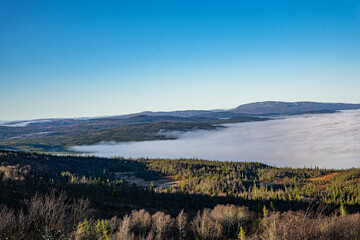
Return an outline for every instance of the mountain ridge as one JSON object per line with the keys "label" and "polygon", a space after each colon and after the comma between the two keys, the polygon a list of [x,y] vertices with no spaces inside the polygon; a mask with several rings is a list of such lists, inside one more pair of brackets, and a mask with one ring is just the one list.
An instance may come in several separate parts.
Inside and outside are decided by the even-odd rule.
{"label": "mountain ridge", "polygon": [[360,109],[360,104],[340,103],[334,103],[314,102],[308,101],[292,102],[270,101],[266,101],[264,102],[259,102],[244,104],[239,106],[234,109],[230,110],[231,112],[238,113],[247,114],[262,115],[281,114],[285,114],[304,113],[309,112],[329,110],[329,111],[348,110]]}
{"label": "mountain ridge", "polygon": [[339,110],[360,109],[360,104],[330,103],[304,102],[282,102],[268,101],[241,105],[234,109],[218,111],[198,110],[175,111],[169,112],[144,112],[119,116],[111,116],[92,118],[57,119],[16,121],[2,126],[0,121],[0,148],[31,151],[60,152],[68,152],[69,147],[79,145],[84,145],[95,144],[104,141],[126,142],[135,141],[164,140],[169,140],[164,135],[158,133],[176,131],[184,132],[198,130],[212,130],[225,127],[224,124],[258,121],[264,121],[273,119],[280,115],[282,116],[307,113],[316,114],[332,113]]}
{"label": "mountain ridge", "polygon": [[350,103],[339,103],[319,102],[305,101],[293,102],[271,101],[265,101],[261,102],[257,102],[242,104],[235,108],[228,110],[189,110],[167,111],[145,111],[137,113],[109,116],[90,117],[68,118],[49,118],[29,120],[4,121],[0,121],[0,127],[22,127],[38,125],[45,125],[50,123],[55,124],[79,124],[91,121],[117,120],[134,119],[138,116],[165,117],[177,117],[185,119],[188,118],[205,118],[216,119],[229,118],[243,116],[259,116],[282,115],[289,115],[311,113],[329,113],[341,110],[351,110],[360,109],[360,104]]}

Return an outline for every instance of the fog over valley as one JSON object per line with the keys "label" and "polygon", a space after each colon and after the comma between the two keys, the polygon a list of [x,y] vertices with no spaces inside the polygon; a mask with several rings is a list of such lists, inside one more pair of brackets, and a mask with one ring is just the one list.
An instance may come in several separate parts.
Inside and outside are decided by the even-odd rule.
{"label": "fog over valley", "polygon": [[225,128],[209,131],[202,130],[183,133],[177,132],[170,135],[177,134],[178,140],[166,140],[120,143],[110,142],[93,145],[71,147],[70,150],[98,156],[119,156],[136,158],[140,157],[159,158],[199,158],[211,160],[232,161],[256,161],[277,166],[306,167],[315,166],[327,168],[343,168],[360,167],[360,110],[351,110],[328,114],[303,115],[261,122],[255,122],[227,124]]}

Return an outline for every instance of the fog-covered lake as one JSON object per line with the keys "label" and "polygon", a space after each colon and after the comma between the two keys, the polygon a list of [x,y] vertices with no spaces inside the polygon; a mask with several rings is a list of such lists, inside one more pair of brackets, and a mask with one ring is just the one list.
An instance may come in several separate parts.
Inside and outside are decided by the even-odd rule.
{"label": "fog-covered lake", "polygon": [[250,161],[256,161],[277,166],[307,167],[316,166],[330,168],[343,168],[360,167],[360,110],[353,110],[330,114],[304,115],[269,121],[231,124],[226,125],[224,129],[208,131],[198,131],[183,133],[177,133],[179,138],[175,140],[152,141],[121,143],[101,143],[96,145],[71,147],[72,151],[85,152],[100,156],[110,156],[162,158],[199,158],[211,160]]}

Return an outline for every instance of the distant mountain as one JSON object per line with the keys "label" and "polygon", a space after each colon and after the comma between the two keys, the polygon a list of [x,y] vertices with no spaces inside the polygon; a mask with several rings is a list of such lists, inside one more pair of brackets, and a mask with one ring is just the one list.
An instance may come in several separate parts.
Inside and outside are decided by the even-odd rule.
{"label": "distant mountain", "polygon": [[343,110],[360,109],[360,104],[332,103],[308,102],[289,102],[267,101],[265,102],[258,102],[241,105],[236,108],[229,110],[193,110],[171,111],[167,112],[163,111],[157,112],[147,111],[123,115],[84,118],[52,119],[41,119],[18,121],[0,121],[0,128],[7,127],[21,128],[22,127],[36,127],[40,128],[47,127],[60,127],[98,124],[116,126],[127,124],[133,124],[155,122],[204,122],[213,121],[216,119],[227,119],[237,117],[265,116],[281,114],[288,115],[310,113],[330,113],[339,110]]}
{"label": "distant mountain", "polygon": [[[217,120],[203,117],[195,117],[191,116],[187,117],[183,117],[170,115],[148,115],[144,113],[145,114],[137,115],[123,119],[109,118],[109,120],[117,121],[123,125],[132,124],[152,123],[157,122],[208,122],[212,120]],[[103,119],[98,120],[100,121],[108,120],[105,118]]]}
{"label": "distant mountain", "polygon": [[360,104],[328,103],[306,102],[261,102],[245,104],[231,110],[194,110],[163,112],[146,112],[117,116],[65,119],[41,119],[21,121],[5,122],[0,122],[0,148],[31,151],[62,152],[67,152],[70,146],[94,144],[103,141],[110,141],[123,142],[157,140],[165,140],[169,139],[167,136],[159,133],[175,131],[210,130],[224,127],[222,124],[270,120],[272,115],[289,115],[309,113],[331,113],[338,110],[360,109]]}
{"label": "distant mountain", "polygon": [[227,111],[221,111],[217,112],[210,112],[201,114],[196,116],[197,117],[213,118],[222,119],[234,117],[242,115],[245,115],[243,114],[238,114],[233,112]]}
{"label": "distant mountain", "polygon": [[287,102],[269,101],[264,102],[258,102],[241,105],[234,109],[230,110],[230,112],[238,114],[257,115],[287,114],[296,114],[307,113],[307,112],[311,113],[341,110],[345,110],[360,109],[360,104],[331,103],[307,102]]}
{"label": "distant mountain", "polygon": [[163,116],[182,117],[191,117],[209,113],[215,112],[217,111],[205,110],[184,110],[180,111],[168,111],[170,112],[163,111],[155,112],[149,111],[145,111],[138,113],[129,114],[116,116],[112,116],[109,118],[113,118],[122,119],[129,118],[142,115],[153,116]]}
{"label": "distant mountain", "polygon": [[332,103],[310,102],[289,102],[269,101],[264,102],[258,102],[241,105],[234,109],[230,110],[191,110],[163,112],[155,112],[147,111],[139,113],[110,117],[108,118],[121,119],[127,119],[144,115],[151,116],[174,117],[189,118],[216,118],[214,119],[229,118],[242,116],[263,115],[276,115],[281,114],[288,115],[308,113],[330,113],[339,110],[345,110],[360,109],[360,104]]}

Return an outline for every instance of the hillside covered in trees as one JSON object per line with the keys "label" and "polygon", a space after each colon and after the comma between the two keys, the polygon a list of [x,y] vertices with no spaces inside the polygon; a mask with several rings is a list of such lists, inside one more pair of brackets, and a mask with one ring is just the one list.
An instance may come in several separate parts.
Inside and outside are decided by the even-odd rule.
{"label": "hillside covered in trees", "polygon": [[131,159],[61,156],[9,151],[1,150],[0,155],[0,192],[0,239],[360,239],[360,195],[360,169],[341,170],[277,168],[258,163],[205,161],[194,159],[167,160],[163,159]]}

